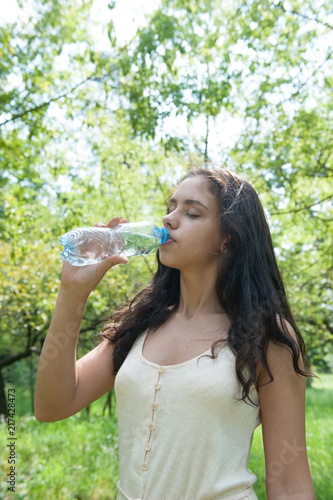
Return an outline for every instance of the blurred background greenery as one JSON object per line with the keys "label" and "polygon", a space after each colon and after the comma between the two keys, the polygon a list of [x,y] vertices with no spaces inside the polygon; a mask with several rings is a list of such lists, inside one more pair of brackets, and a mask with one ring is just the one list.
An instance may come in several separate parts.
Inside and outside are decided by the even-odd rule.
{"label": "blurred background greenery", "polygon": [[[131,221],[150,219],[159,225],[171,188],[189,166],[197,166],[208,161],[245,176],[257,190],[265,208],[292,309],[307,343],[309,360],[315,372],[330,374],[333,366],[332,261],[332,148],[333,86],[332,63],[333,29],[332,2],[317,0],[239,0],[235,1],[201,0],[163,0],[152,3],[148,13],[135,24],[139,6],[130,0],[122,26],[131,28],[126,37],[119,31],[117,10],[122,2],[98,0],[19,0],[16,5],[15,20],[0,19],[0,306],[0,414],[6,414],[7,387],[15,387],[19,414],[32,414],[34,384],[38,357],[53,309],[61,270],[59,235],[74,227],[89,225],[117,214],[128,217]],[[155,268],[155,256],[133,259],[130,266],[114,268],[92,294],[85,312],[79,346],[79,355],[94,347],[94,338],[104,317],[134,295],[150,278]],[[26,416],[21,426],[26,439],[34,440],[41,427]],[[97,424],[109,426],[107,448],[116,449],[115,423]],[[33,484],[45,466],[41,462],[29,476]],[[66,435],[68,423],[60,423],[56,435]],[[80,417],[74,418],[76,433],[80,433]],[[55,439],[54,445],[64,450],[66,443]],[[105,457],[106,476],[112,474]],[[43,498],[23,493],[20,498]],[[105,498],[79,495],[67,498]]]}

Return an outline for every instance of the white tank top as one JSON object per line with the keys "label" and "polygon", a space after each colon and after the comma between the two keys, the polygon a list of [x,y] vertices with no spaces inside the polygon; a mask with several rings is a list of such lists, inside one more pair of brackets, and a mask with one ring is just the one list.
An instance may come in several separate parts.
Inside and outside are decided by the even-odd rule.
{"label": "white tank top", "polygon": [[[248,460],[254,429],[260,424],[259,409],[240,400],[241,386],[235,375],[235,356],[228,346],[221,346],[216,359],[201,355],[183,363],[162,367],[143,358],[142,350],[146,333],[135,342],[116,377],[115,390],[117,405],[119,437],[119,468],[118,499],[153,500],[186,500],[257,499],[252,487],[257,477],[248,470]],[[257,393],[254,388],[251,397],[257,402]]]}

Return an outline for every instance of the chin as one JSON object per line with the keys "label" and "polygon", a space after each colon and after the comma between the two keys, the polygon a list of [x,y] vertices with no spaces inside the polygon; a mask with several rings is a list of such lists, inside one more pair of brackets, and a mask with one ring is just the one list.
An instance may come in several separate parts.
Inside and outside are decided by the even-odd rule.
{"label": "chin", "polygon": [[174,257],[169,256],[164,254],[163,256],[162,252],[159,252],[159,259],[161,263],[162,264],[167,267],[180,270],[179,260]]}

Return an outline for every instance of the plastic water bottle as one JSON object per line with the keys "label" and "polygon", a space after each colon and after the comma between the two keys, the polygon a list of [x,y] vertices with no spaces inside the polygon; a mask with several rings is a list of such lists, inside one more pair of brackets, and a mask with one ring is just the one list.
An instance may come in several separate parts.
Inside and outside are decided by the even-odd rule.
{"label": "plastic water bottle", "polygon": [[59,241],[65,247],[61,254],[62,259],[69,262],[72,266],[82,266],[91,265],[102,261],[111,256],[119,254],[129,257],[149,254],[158,248],[158,246],[166,242],[169,237],[169,231],[165,228],[160,228],[150,222],[145,221],[141,222],[129,223],[120,224],[114,228],[88,227],[74,229],[61,236]]}

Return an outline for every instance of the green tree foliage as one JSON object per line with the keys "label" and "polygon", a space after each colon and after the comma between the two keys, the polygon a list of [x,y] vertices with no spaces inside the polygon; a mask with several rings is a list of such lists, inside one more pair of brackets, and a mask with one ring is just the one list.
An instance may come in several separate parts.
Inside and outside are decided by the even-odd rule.
{"label": "green tree foliage", "polygon": [[[0,369],[9,374],[12,365],[32,355],[34,359],[32,370],[36,368],[37,356],[50,321],[59,282],[61,266],[59,236],[73,227],[88,225],[116,214],[127,216],[133,220],[145,217],[159,222],[163,212],[163,203],[168,193],[168,176],[174,177],[175,168],[179,171],[182,160],[175,157],[165,158],[164,153],[156,149],[151,151],[148,144],[139,144],[130,137],[129,127],[121,111],[110,110],[105,102],[108,98],[109,89],[99,74],[103,53],[94,65],[94,48],[89,44],[88,19],[90,3],[46,2],[36,2],[34,12],[25,23],[2,27],[4,64],[1,69],[2,93],[0,97],[2,116],[0,122],[1,140],[1,241],[0,245],[2,286],[0,296],[1,318],[1,342]],[[93,339],[107,315],[132,297],[149,278],[154,270],[154,256],[135,260],[130,266],[116,268],[94,292],[86,308],[79,348],[80,355],[93,346]],[[0,413],[6,412],[2,393]]]}
{"label": "green tree foliage", "polygon": [[[220,158],[226,166],[246,176],[258,189],[267,210],[279,259],[295,314],[306,337],[311,362],[325,367],[325,356],[332,348],[332,192],[330,182],[332,178],[332,39],[333,25],[329,7],[325,2],[238,1],[221,6],[221,2],[186,0],[163,1],[148,23],[126,47],[125,64],[121,65],[122,91],[130,105],[129,116],[134,132],[149,137],[161,136],[166,148],[180,144],[184,150],[197,152],[205,160]],[[222,137],[215,145],[211,139],[213,126],[218,129],[224,119],[237,118],[240,130],[237,141],[230,146]],[[190,132],[186,137],[168,135],[164,122],[168,117],[186,117]]]}
{"label": "green tree foliage", "polygon": [[[1,320],[0,328],[1,340],[0,367],[6,377],[10,364],[33,355],[33,368],[51,316],[60,276],[58,236],[73,227],[88,225],[116,214],[134,219],[150,219],[159,224],[170,188],[189,164],[211,160],[245,176],[255,185],[266,208],[281,266],[295,314],[306,337],[311,361],[324,368],[332,348],[332,225],[330,180],[332,176],[332,22],[329,3],[292,0],[222,2],[215,0],[163,0],[130,41],[118,42],[112,17],[101,22],[100,30],[108,33],[109,42],[102,51],[91,35],[92,0],[28,2],[21,0],[17,23],[0,25],[0,243],[2,288],[0,294]],[[114,269],[94,292],[86,310],[79,349],[80,354],[92,346],[92,338],[100,328],[100,320],[131,297],[148,280],[155,268],[154,255]],[[238,126],[230,140],[229,129]],[[109,3],[111,16],[115,3]]]}
{"label": "green tree foliage", "polygon": [[[50,152],[61,126],[55,127],[52,118],[52,104],[69,92],[72,81],[68,82],[69,71],[58,68],[58,57],[66,51],[72,64],[71,74],[75,74],[79,53],[70,50],[86,37],[75,22],[86,19],[89,2],[72,3],[43,1],[28,4],[22,1],[18,21],[12,25],[1,25],[0,30],[1,53],[0,76],[1,91],[0,96],[1,117],[0,122],[0,184],[1,188],[0,203],[1,270],[2,288],[0,297],[1,317],[1,340],[0,369],[31,354],[40,347],[52,306],[52,294],[56,289],[56,269],[49,254],[49,239],[53,232],[49,222],[50,210],[46,208],[46,195],[56,176],[49,162],[52,156]],[[2,399],[0,412],[4,411]]]}

